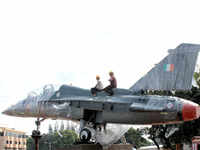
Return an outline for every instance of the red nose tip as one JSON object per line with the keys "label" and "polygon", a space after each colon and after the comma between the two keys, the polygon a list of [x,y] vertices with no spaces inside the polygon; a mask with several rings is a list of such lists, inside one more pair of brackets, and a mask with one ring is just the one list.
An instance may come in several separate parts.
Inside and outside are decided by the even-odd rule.
{"label": "red nose tip", "polygon": [[183,104],[182,113],[183,119],[184,121],[188,121],[196,119],[200,117],[200,108],[197,104],[193,103],[187,103],[187,102]]}

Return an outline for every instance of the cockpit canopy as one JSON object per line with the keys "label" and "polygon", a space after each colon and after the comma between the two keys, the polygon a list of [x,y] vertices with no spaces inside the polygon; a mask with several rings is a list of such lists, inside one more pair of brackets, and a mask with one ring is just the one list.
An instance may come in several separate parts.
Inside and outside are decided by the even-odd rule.
{"label": "cockpit canopy", "polygon": [[55,93],[60,87],[61,86],[51,84],[47,84],[49,85],[46,85],[43,87],[36,90],[32,91],[29,93],[28,94],[25,100],[26,101],[38,101],[49,100]]}

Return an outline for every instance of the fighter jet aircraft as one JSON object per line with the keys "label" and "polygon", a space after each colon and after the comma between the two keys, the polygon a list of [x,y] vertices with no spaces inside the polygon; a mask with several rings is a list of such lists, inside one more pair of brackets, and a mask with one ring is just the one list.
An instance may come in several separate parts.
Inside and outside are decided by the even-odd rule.
{"label": "fighter jet aircraft", "polygon": [[173,50],[169,50],[169,54],[159,63],[129,89],[114,89],[114,95],[110,96],[104,91],[97,93],[97,96],[92,96],[90,90],[80,88],[66,85],[63,85],[57,89],[51,85],[45,86],[40,94],[32,92],[26,99],[7,109],[3,113],[11,116],[24,117],[29,117],[59,119],[71,120],[76,121],[80,121],[80,139],[86,142],[91,139],[93,131],[101,130],[101,126],[106,127],[106,123],[127,124],[144,124],[148,125],[155,124],[159,124],[180,123],[180,122],[193,120],[199,118],[200,114],[200,109],[199,105],[187,100],[175,97],[152,95],[142,95],[140,91],[145,90],[187,90],[191,89],[192,83],[192,79],[195,68],[198,53],[200,49],[200,45],[188,44],[182,44]]}

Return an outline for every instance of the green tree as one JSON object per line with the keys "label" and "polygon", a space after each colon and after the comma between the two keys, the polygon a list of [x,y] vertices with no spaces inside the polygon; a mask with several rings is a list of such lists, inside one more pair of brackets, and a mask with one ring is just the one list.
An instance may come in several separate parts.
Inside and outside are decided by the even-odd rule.
{"label": "green tree", "polygon": [[59,126],[57,120],[56,123],[54,125],[54,132],[57,132],[59,130]]}
{"label": "green tree", "polygon": [[49,134],[53,134],[53,129],[51,124],[49,124],[48,132]]}
{"label": "green tree", "polygon": [[[46,134],[43,134],[41,140],[40,138],[39,145],[40,149],[45,150],[49,150],[51,148],[53,150],[57,149],[64,148],[68,145],[72,145],[73,144],[78,140],[78,135],[74,132],[76,131],[70,130],[61,130],[63,131],[54,130],[52,133],[50,129],[50,132]],[[35,150],[34,140],[32,138],[28,138],[27,141],[27,150]],[[51,126],[48,127],[51,129]],[[57,126],[58,128],[58,125]]]}
{"label": "green tree", "polygon": [[39,142],[39,149],[44,150],[49,150],[49,144],[51,144],[51,138],[49,138],[53,135],[49,134],[43,134],[42,137]]}
{"label": "green tree", "polygon": [[65,127],[63,122],[62,120],[60,127],[60,131],[64,131]]}
{"label": "green tree", "polygon": [[27,150],[35,150],[34,141],[31,137],[28,137],[27,140]]}
{"label": "green tree", "polygon": [[194,78],[199,88],[200,86],[200,69],[199,71],[194,73]]}
{"label": "green tree", "polygon": [[55,148],[63,148],[67,146],[65,145],[71,145],[77,141],[78,137],[78,136],[74,131],[70,130],[63,130],[65,131],[55,132],[54,135],[54,141],[55,145],[54,143]]}
{"label": "green tree", "polygon": [[138,129],[131,128],[125,133],[125,137],[127,141],[127,142],[134,145],[138,148],[142,146],[147,146],[152,144],[143,137],[144,136],[144,132],[143,131]]}

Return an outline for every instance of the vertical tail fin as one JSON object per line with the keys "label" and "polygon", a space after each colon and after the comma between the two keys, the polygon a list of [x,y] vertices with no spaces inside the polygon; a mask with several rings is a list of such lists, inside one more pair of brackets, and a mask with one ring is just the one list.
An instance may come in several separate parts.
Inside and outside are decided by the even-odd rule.
{"label": "vertical tail fin", "polygon": [[130,89],[134,91],[145,90],[174,90],[172,89],[181,90],[186,90],[191,89],[192,83],[192,79],[198,55],[198,53],[200,49],[200,45],[190,44],[180,44],[176,49],[170,50],[168,51],[169,55],[165,57],[162,61],[153,68],[143,77],[133,85]]}

